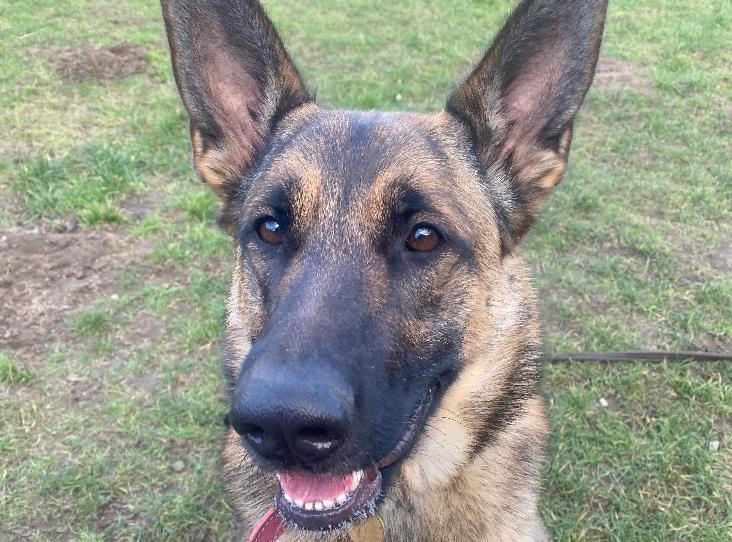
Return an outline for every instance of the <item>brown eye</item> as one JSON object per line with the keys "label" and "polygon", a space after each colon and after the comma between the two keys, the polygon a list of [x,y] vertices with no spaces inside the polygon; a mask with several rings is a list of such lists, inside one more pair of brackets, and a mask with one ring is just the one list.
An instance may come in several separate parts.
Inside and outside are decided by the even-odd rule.
{"label": "brown eye", "polygon": [[406,241],[407,248],[410,250],[422,252],[427,252],[435,250],[440,244],[442,239],[438,232],[429,226],[423,225],[417,225],[410,233]]}
{"label": "brown eye", "polygon": [[262,240],[270,244],[275,245],[280,244],[283,240],[284,235],[282,227],[278,221],[270,217],[262,220],[257,228],[257,233]]}

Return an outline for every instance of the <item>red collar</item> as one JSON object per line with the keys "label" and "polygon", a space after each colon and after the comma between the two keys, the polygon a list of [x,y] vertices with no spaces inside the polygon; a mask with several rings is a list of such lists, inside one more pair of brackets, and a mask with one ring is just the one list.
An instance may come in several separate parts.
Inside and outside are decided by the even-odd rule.
{"label": "red collar", "polygon": [[267,512],[257,524],[250,536],[247,542],[275,542],[285,531],[287,527],[284,521],[275,508],[270,508]]}

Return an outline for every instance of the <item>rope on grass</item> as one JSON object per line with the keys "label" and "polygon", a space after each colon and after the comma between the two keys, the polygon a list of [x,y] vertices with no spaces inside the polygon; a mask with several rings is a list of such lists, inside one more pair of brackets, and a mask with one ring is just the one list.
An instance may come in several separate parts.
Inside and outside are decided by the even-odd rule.
{"label": "rope on grass", "polygon": [[724,353],[693,351],[632,351],[628,352],[588,352],[565,355],[553,356],[548,356],[547,361],[551,363],[581,361],[586,362],[596,361],[601,362],[613,362],[617,361],[632,362],[660,362],[669,361],[673,362],[690,361],[700,362],[709,361],[732,361],[732,352]]}

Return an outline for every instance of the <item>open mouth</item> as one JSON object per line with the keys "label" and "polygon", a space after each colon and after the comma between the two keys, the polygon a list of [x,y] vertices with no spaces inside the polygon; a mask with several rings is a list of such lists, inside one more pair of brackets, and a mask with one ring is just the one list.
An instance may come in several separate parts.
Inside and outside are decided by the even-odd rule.
{"label": "open mouth", "polygon": [[360,470],[345,474],[322,474],[316,475],[299,472],[282,472],[278,474],[281,490],[277,497],[276,504],[278,511],[284,519],[300,528],[308,530],[324,530],[342,528],[355,521],[364,519],[375,511],[377,502],[382,493],[383,478],[381,471],[403,459],[415,441],[432,401],[433,394],[431,388],[419,403],[410,421],[406,430],[393,450],[378,462]]}

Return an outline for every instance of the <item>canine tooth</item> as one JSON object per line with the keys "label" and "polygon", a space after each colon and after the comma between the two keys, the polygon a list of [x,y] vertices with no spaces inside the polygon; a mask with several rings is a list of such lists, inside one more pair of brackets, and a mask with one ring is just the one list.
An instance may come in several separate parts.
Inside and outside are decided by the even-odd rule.
{"label": "canine tooth", "polygon": [[352,476],[351,491],[355,491],[358,486],[359,485],[363,475],[363,471],[357,471],[352,474]]}
{"label": "canine tooth", "polygon": [[327,510],[329,510],[335,507],[335,502],[332,500],[324,500],[322,503],[323,508]]}
{"label": "canine tooth", "polygon": [[345,493],[343,493],[336,498],[336,501],[335,501],[338,506],[343,505],[348,499],[348,495]]}
{"label": "canine tooth", "polygon": [[304,504],[304,501],[300,499],[296,499],[298,500],[294,500],[294,505],[299,508],[303,508]]}
{"label": "canine tooth", "polygon": [[292,504],[293,502],[293,500],[291,496],[290,496],[286,493],[284,493],[284,497],[287,502]]}
{"label": "canine tooth", "polygon": [[314,507],[313,503],[305,503],[304,506],[305,510],[312,511]]}
{"label": "canine tooth", "polygon": [[313,504],[316,511],[322,511],[324,508],[324,506],[322,502],[317,502]]}

